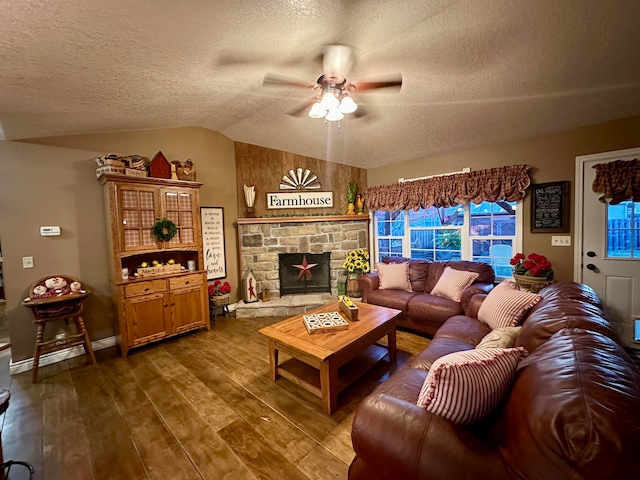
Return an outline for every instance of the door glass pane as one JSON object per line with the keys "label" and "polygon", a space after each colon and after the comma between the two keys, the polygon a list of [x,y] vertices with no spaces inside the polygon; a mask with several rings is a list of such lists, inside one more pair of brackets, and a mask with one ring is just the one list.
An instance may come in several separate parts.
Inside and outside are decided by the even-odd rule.
{"label": "door glass pane", "polygon": [[607,257],[612,258],[640,258],[640,202],[626,201],[616,205],[607,205]]}

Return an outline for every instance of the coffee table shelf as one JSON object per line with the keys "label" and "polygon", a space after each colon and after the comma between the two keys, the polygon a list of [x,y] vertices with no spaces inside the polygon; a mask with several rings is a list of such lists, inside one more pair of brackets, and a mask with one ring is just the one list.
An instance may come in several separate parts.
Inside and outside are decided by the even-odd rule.
{"label": "coffee table shelf", "polygon": [[[352,384],[374,366],[388,354],[388,349],[380,345],[374,344],[348,362],[344,365],[338,368],[338,380],[336,389],[336,393],[340,393]],[[295,358],[291,358],[278,366],[278,374],[317,396],[322,396],[319,370]]]}

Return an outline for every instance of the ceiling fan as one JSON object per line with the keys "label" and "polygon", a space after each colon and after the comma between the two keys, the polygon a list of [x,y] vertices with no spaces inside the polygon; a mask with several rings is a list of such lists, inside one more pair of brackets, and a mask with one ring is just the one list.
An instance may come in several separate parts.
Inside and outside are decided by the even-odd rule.
{"label": "ceiling fan", "polygon": [[356,118],[364,116],[367,112],[356,104],[351,96],[352,92],[362,92],[377,89],[394,87],[399,89],[402,84],[402,78],[400,74],[386,80],[372,81],[348,81],[346,77],[354,61],[351,47],[344,45],[326,45],[323,50],[322,58],[323,74],[313,83],[306,82],[268,74],[264,77],[263,85],[282,86],[311,89],[313,93],[311,97],[298,108],[288,114],[295,116],[299,115],[310,107],[308,115],[312,118],[323,118],[327,121],[339,121],[347,114],[353,113]]}

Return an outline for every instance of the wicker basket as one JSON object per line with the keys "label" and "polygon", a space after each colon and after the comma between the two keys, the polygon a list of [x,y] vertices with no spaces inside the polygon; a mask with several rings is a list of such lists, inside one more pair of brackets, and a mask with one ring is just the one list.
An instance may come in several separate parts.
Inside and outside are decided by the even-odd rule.
{"label": "wicker basket", "polygon": [[515,282],[522,290],[526,290],[535,293],[539,292],[543,288],[552,283],[552,281],[547,280],[546,277],[533,277],[524,275],[514,274],[513,275]]}
{"label": "wicker basket", "polygon": [[214,295],[210,297],[212,304],[217,306],[228,305],[229,303],[230,294],[226,294],[218,295]]}

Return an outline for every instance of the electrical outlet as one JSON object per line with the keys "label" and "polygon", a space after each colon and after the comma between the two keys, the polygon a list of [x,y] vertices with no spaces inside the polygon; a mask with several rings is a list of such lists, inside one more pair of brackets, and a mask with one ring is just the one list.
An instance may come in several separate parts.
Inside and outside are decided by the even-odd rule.
{"label": "electrical outlet", "polygon": [[569,236],[552,236],[551,239],[551,245],[554,246],[571,246],[571,237]]}
{"label": "electrical outlet", "polygon": [[31,256],[27,257],[22,257],[23,264],[23,268],[25,269],[30,268],[34,268],[34,264],[33,257]]}

